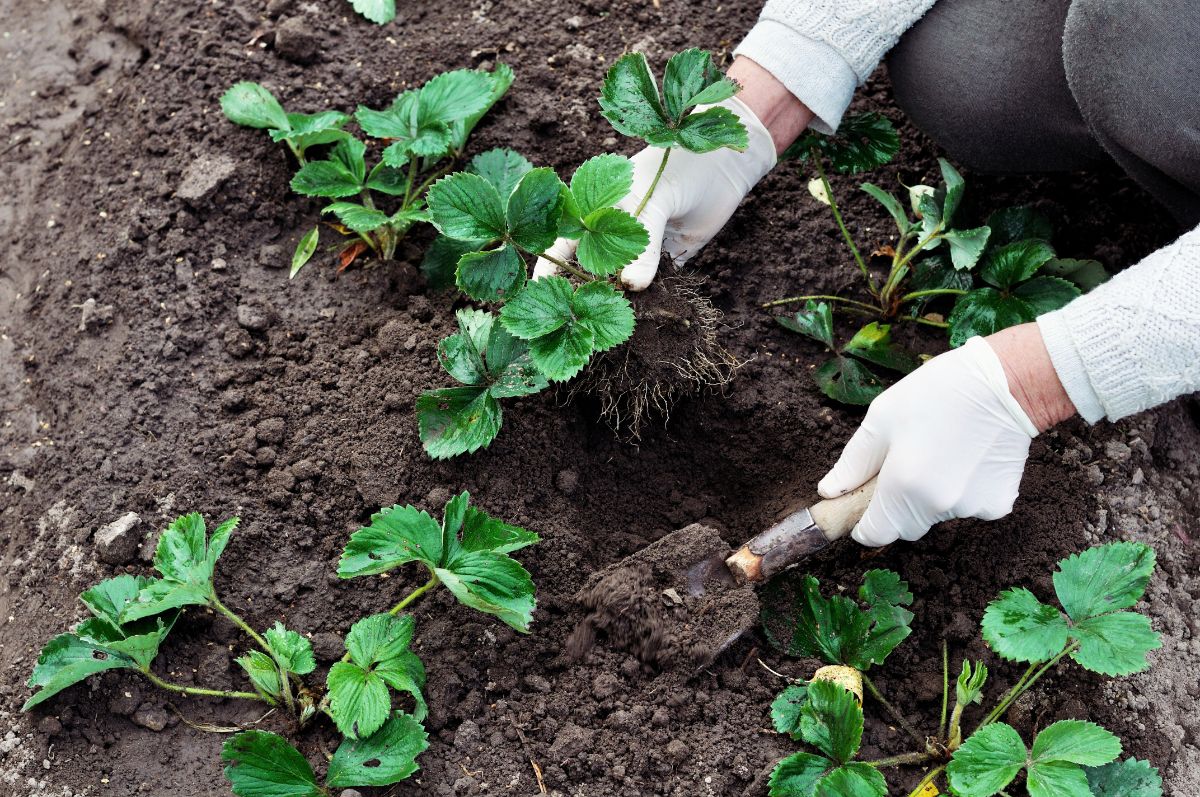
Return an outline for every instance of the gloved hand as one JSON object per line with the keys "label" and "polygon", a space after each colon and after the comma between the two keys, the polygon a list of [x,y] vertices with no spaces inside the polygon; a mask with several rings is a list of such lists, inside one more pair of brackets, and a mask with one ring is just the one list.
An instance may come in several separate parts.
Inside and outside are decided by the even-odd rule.
{"label": "gloved hand", "polygon": [[851,534],[862,545],[882,546],[900,539],[911,541],[922,537],[933,524],[953,518],[972,517],[991,521],[1009,513],[1017,496],[1030,444],[1038,429],[1012,393],[1000,356],[984,338],[974,337],[958,349],[936,356],[874,399],[861,426],[850,440],[836,464],[817,486],[821,497],[832,498],[853,490],[878,473],[877,487],[865,514]]}
{"label": "gloved hand", "polygon": [[[737,114],[747,129],[749,142],[744,153],[726,148],[698,155],[681,148],[673,148],[663,174],[639,218],[649,233],[649,244],[643,253],[621,272],[621,281],[631,290],[645,290],[656,275],[662,250],[681,264],[693,257],[723,226],[749,191],[776,163],[776,147],[769,132],[749,108],[736,96],[718,104]],[[632,157],[634,168],[632,190],[617,206],[632,215],[648,189],[660,164],[663,152],[662,148],[648,147]],[[573,255],[578,241],[559,238],[548,253],[565,261]],[[534,267],[534,278],[555,274],[556,266],[549,261],[539,257]]]}

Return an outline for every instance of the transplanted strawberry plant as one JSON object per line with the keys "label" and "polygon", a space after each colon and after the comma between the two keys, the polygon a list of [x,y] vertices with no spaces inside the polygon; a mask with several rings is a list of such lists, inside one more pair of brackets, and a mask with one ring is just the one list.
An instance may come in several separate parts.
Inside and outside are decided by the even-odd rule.
{"label": "transplanted strawberry plant", "polygon": [[[408,561],[425,562],[432,577],[400,600],[390,611],[365,617],[352,625],[345,639],[346,655],[327,672],[324,690],[304,680],[318,669],[310,640],[278,622],[261,634],[219,600],[214,584],[215,567],[239,521],[233,517],[209,533],[200,514],[180,516],[161,535],[153,561],[158,577],[119,575],[86,590],[80,597],[91,616],[44,646],[28,684],[36,690],[23,707],[27,711],[94,674],[113,669],[133,670],[164,690],[192,696],[258,701],[287,712],[301,728],[318,714],[327,715],[345,738],[330,759],[323,786],[305,757],[279,734],[256,730],[239,732],[226,743],[222,753],[232,790],[239,797],[292,797],[329,795],[329,788],[390,785],[417,772],[416,758],[429,744],[422,724],[427,712],[423,689],[426,677],[422,661],[409,649],[415,633],[415,619],[402,611],[440,582],[464,605],[492,615],[520,631],[527,631],[535,604],[533,583],[525,569],[508,555],[539,540],[536,534],[497,520],[471,505],[465,492],[449,500],[441,524],[412,506],[387,509],[372,517],[372,525],[353,533],[338,572],[343,578],[381,572]],[[185,607],[203,607],[219,613],[243,631],[256,646],[237,659],[250,687],[239,692],[174,683],[156,674],[151,665]],[[409,710],[396,709],[397,699]]]}
{"label": "transplanted strawberry plant", "polygon": [[[360,106],[352,117],[362,132],[382,147],[378,161],[368,169],[367,144],[342,128],[352,119],[342,112],[328,111],[308,115],[287,113],[266,87],[250,82],[237,83],[220,98],[225,115],[238,124],[267,129],[273,140],[285,142],[300,166],[290,185],[299,194],[332,200],[322,212],[337,217],[336,229],[355,238],[339,255],[343,269],[367,249],[386,261],[393,258],[399,242],[415,224],[429,220],[425,208],[425,190],[462,157],[470,133],[483,116],[506,92],[514,78],[511,68],[499,63],[493,72],[463,69],[439,74],[420,87],[402,92],[389,106],[379,111]],[[291,277],[295,275],[317,249],[316,228],[301,239],[293,258]],[[321,160],[309,160],[309,149],[323,145],[333,145]]]}
{"label": "transplanted strawberry plant", "polygon": [[[728,99],[739,87],[718,72],[708,52],[690,48],[673,56],[667,63],[661,94],[642,53],[625,54],[608,70],[600,98],[602,113],[618,131],[665,148],[658,172],[633,215],[615,206],[631,192],[634,168],[627,157],[607,153],[588,159],[565,184],[551,168],[537,168],[517,153],[500,149],[474,158],[467,169],[438,180],[428,189],[428,217],[441,234],[426,259],[426,271],[438,283],[454,282],[472,300],[501,305],[496,322],[483,320],[486,314],[459,318],[460,332],[441,343],[439,358],[447,372],[463,385],[424,393],[416,403],[421,437],[428,454],[441,459],[488,446],[500,430],[501,414],[497,399],[537,392],[549,383],[570,380],[585,368],[592,356],[628,341],[635,327],[634,313],[614,277],[647,248],[649,234],[637,218],[655,189],[672,147],[703,153],[726,147],[742,150],[748,142],[745,128],[732,112],[720,107],[697,110],[697,106]],[[529,282],[528,258],[541,256],[555,263],[563,274]],[[559,237],[578,241],[574,261],[561,260],[546,252]]]}
{"label": "transplanted strawberry plant", "polygon": [[[1156,562],[1152,549],[1140,543],[1119,542],[1093,548],[1060,561],[1053,579],[1058,606],[1043,602],[1025,587],[1006,590],[987,607],[982,622],[983,639],[1003,659],[1029,664],[1027,669],[968,733],[964,714],[983,701],[989,673],[983,662],[964,661],[954,685],[954,707],[948,714],[950,693],[949,664],[944,644],[942,713],[935,732],[923,736],[881,694],[864,672],[861,680],[918,745],[917,751],[872,761],[856,761],[863,730],[863,710],[854,692],[831,680],[826,668],[809,681],[794,680],[771,705],[771,717],[776,730],[817,749],[793,753],[778,764],[770,777],[770,797],[885,797],[889,793],[882,769],[920,764],[928,769],[909,797],[936,794],[943,777],[950,794],[965,797],[1003,796],[1020,775],[1029,797],[1162,797],[1162,784],[1156,769],[1144,760],[1117,760],[1123,750],[1119,739],[1107,730],[1086,720],[1062,720],[1037,730],[1028,746],[1016,729],[1002,721],[1012,704],[1068,656],[1088,671],[1109,676],[1128,675],[1148,668],[1147,653],[1162,645],[1146,616],[1129,611],[1143,595]],[[769,640],[785,652],[862,670],[879,665],[907,635],[912,615],[902,608],[913,598],[895,572],[878,570],[867,573],[858,595],[863,605],[843,596],[824,598],[811,575],[798,583],[789,612],[763,614]]]}
{"label": "transplanted strawberry plant", "polygon": [[[804,302],[804,310],[778,319],[781,326],[820,341],[836,356],[813,372],[817,384],[826,395],[845,404],[867,404],[887,386],[871,365],[902,374],[910,371],[919,361],[890,341],[890,324],[904,321],[948,330],[951,346],[959,346],[969,338],[1029,321],[1061,306],[1108,277],[1098,262],[1058,259],[1050,243],[1052,230],[1048,220],[1028,207],[1007,208],[993,213],[982,226],[964,227],[961,209],[966,182],[948,161],[939,158],[942,180],[940,187],[920,185],[908,189],[911,213],[897,197],[872,183],[862,183],[862,190],[881,203],[898,228],[894,243],[880,246],[870,258],[864,257],[840,212],[823,162],[839,173],[856,174],[887,164],[898,150],[899,139],[889,121],[875,112],[849,118],[834,137],[808,131],[785,153],[812,164],[818,175],[808,185],[815,198],[827,205],[864,281],[867,296],[858,299],[834,295],[803,295],[768,302],[765,307]],[[832,309],[875,320],[863,327],[842,350],[832,344]],[[947,298],[955,301],[948,318],[929,307]],[[882,274],[871,267],[878,258],[888,262]]]}

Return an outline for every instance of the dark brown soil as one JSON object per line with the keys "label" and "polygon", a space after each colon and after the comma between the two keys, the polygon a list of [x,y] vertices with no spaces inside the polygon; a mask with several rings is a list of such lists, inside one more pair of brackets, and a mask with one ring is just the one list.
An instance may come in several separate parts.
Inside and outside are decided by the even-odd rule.
{"label": "dark brown soil", "polygon": [[[293,109],[376,107],[442,69],[511,62],[518,83],[478,130],[472,148],[506,145],[564,171],[599,150],[633,151],[597,115],[594,97],[607,64],[625,48],[645,50],[659,69],[668,53],[693,44],[726,52],[756,17],[758,2],[709,3],[401,3],[397,22],[375,28],[342,1],[180,4],[129,0],[10,0],[4,17],[4,161],[0,279],[0,672],[0,793],[18,795],[223,795],[218,734],[198,731],[184,721],[230,726],[260,719],[254,707],[203,700],[169,700],[130,674],[104,674],[23,716],[24,682],[42,643],[79,617],[78,592],[114,572],[144,572],[153,531],[186,510],[244,519],[221,564],[218,591],[259,628],[279,619],[314,636],[322,668],[342,654],[337,641],[356,617],[388,607],[419,575],[339,582],[334,565],[347,536],[380,506],[408,502],[436,511],[452,493],[468,488],[487,511],[541,533],[543,543],[519,554],[540,587],[534,632],[524,637],[435,593],[418,607],[417,650],[428,668],[431,745],[415,778],[382,795],[538,794],[535,762],[553,795],[762,795],[764,773],[796,745],[768,731],[767,706],[783,682],[755,661],[792,676],[808,676],[816,663],[783,659],[752,633],[696,675],[647,667],[633,654],[604,644],[572,662],[563,646],[586,612],[572,598],[592,574],[674,529],[701,521],[735,544],[807,499],[862,415],[827,402],[809,380],[818,347],[780,329],[758,306],[786,294],[852,290],[857,277],[800,169],[785,165],[765,180],[718,238],[693,262],[727,325],[719,343],[744,365],[726,391],[681,401],[666,425],[647,424],[636,447],[613,436],[588,401],[561,403],[551,394],[507,403],[503,433],[486,453],[433,463],[422,452],[411,407],[417,393],[444,383],[434,345],[453,328],[454,297],[427,293],[415,269],[425,237],[409,243],[395,263],[334,274],[333,254],[322,254],[292,283],[282,269],[299,234],[318,220],[319,205],[288,193],[289,159],[263,134],[224,121],[216,98],[237,79],[265,81]],[[1121,734],[1128,752],[1155,761],[1174,795],[1200,794],[1200,691],[1195,676],[1200,589],[1193,539],[1200,451],[1194,409],[1180,403],[1119,425],[1069,424],[1037,440],[1015,512],[1000,523],[947,523],[921,542],[877,552],[835,545],[807,568],[829,589],[853,589],[868,567],[895,567],[912,585],[917,628],[875,680],[922,729],[939,708],[941,638],[955,658],[983,655],[994,668],[993,696],[1016,676],[982,647],[976,628],[985,603],[1003,587],[1020,583],[1048,596],[1053,561],[1106,538],[1144,539],[1158,550],[1161,564],[1143,606],[1167,641],[1149,673],[1109,683],[1064,666],[1010,717],[1024,732],[1064,716],[1089,717]],[[1091,174],[1036,178],[967,176],[976,210],[1033,201],[1055,221],[1060,252],[1123,267],[1173,236],[1158,207],[1109,168]],[[158,665],[176,680],[229,688],[244,683],[231,661],[245,642],[220,619],[193,611],[179,624]],[[147,538],[140,557],[116,567],[98,560],[94,531],[132,510]],[[906,124],[902,157],[871,179],[886,186],[933,177],[935,147]],[[846,179],[834,181],[859,240],[885,242],[886,217]],[[906,742],[868,701],[867,756],[903,751]],[[314,763],[337,740],[320,722],[297,741]],[[899,118],[881,75],[856,102]],[[283,23],[312,40],[283,48],[305,66],[285,60],[271,43]],[[912,337],[930,353],[944,345],[932,337]],[[260,727],[288,730],[275,716]]]}

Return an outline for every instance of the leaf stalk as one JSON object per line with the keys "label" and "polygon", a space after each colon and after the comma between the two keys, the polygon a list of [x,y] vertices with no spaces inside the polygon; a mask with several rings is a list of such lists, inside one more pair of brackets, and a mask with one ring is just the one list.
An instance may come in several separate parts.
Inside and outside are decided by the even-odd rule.
{"label": "leaf stalk", "polygon": [[155,685],[165,690],[185,695],[254,700],[264,702],[262,697],[256,693],[236,691],[228,691],[198,687],[191,687],[173,683],[165,680],[157,676],[147,668],[140,671]]}
{"label": "leaf stalk", "polygon": [[653,194],[661,178],[667,164],[672,148],[670,147],[664,149],[663,155],[654,177],[646,193],[639,203],[633,215],[636,219],[639,217]]}
{"label": "leaf stalk", "polygon": [[863,684],[871,694],[897,722],[901,727],[917,744],[923,748],[927,746],[927,740],[922,736],[916,730],[899,711],[896,707],[891,704],[882,694],[878,688],[865,672],[862,675]]}

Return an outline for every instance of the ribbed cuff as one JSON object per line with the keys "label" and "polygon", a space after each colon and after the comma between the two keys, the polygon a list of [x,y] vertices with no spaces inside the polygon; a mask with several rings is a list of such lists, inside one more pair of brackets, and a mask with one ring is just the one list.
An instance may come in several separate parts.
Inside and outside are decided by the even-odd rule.
{"label": "ribbed cuff", "polygon": [[[1081,416],[1089,423],[1095,423],[1104,418],[1106,413],[1079,351],[1072,330],[1072,321],[1067,318],[1067,307],[1038,317],[1036,321],[1056,372],[1069,398]],[[1113,338],[1110,328],[1109,339]]]}
{"label": "ribbed cuff", "polygon": [[858,79],[852,67],[839,53],[827,44],[798,33],[786,25],[772,20],[760,19],[734,51],[735,56],[742,55],[767,70],[814,113],[815,118],[810,126],[819,132],[829,134],[834,133],[851,101]]}

